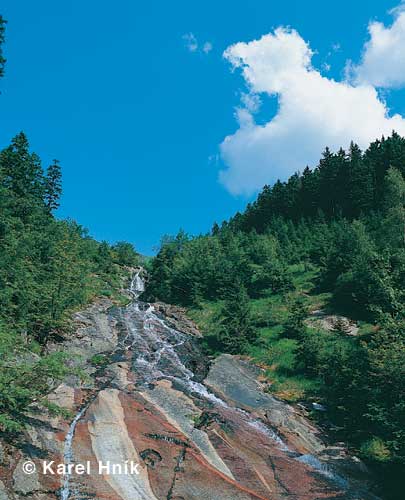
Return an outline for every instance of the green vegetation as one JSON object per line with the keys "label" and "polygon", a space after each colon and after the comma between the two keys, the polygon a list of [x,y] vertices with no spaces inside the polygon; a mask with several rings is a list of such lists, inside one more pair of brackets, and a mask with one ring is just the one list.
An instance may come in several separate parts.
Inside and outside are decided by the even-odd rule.
{"label": "green vegetation", "polygon": [[29,151],[29,145],[25,134],[20,133],[13,140],[10,146],[0,152],[0,322],[0,344],[9,347],[0,349],[0,429],[10,432],[20,430],[28,408],[44,406],[51,410],[44,397],[67,372],[69,364],[67,354],[42,355],[49,340],[57,341],[69,335],[69,321],[73,310],[87,303],[97,296],[107,296],[121,306],[127,299],[118,293],[126,272],[124,266],[135,266],[140,259],[131,245],[122,242],[110,247],[106,242],[99,243],[90,237],[84,229],[75,222],[55,219],[53,212],[58,206],[61,193],[61,169],[56,161],[44,172],[37,156]]}
{"label": "green vegetation", "polygon": [[126,274],[125,267],[137,265],[139,258],[131,244],[121,242],[111,246],[105,242],[99,243],[90,237],[84,229],[75,222],[55,219],[53,212],[58,206],[61,193],[61,171],[57,160],[44,172],[37,156],[30,152],[28,141],[24,133],[20,133],[13,140],[10,146],[0,152],[0,322],[3,326],[0,331],[0,341],[10,347],[0,350],[0,392],[1,396],[0,417],[0,429],[10,431],[20,430],[24,419],[24,413],[31,404],[46,406],[45,396],[67,372],[67,354],[41,355],[50,340],[57,341],[69,335],[69,321],[73,310],[87,303],[97,296],[107,296],[120,305],[126,302],[126,298],[121,296],[118,291]]}
{"label": "green vegetation", "polygon": [[63,412],[62,410],[48,401],[46,396],[69,371],[66,365],[68,358],[67,354],[62,352],[41,356],[37,352],[37,345],[25,345],[17,335],[13,335],[1,327],[0,337],[0,428],[10,434],[22,430],[24,422],[28,421],[27,408],[32,415],[39,409],[45,409],[54,414]]}
{"label": "green vegetation", "polygon": [[90,363],[97,368],[104,368],[108,365],[110,361],[109,356],[101,354],[96,354],[90,359]]}
{"label": "green vegetation", "polygon": [[[46,395],[69,372],[69,353],[46,354],[48,341],[56,341],[69,336],[69,321],[72,311],[82,306],[98,296],[107,296],[119,304],[126,301],[118,292],[126,274],[125,267],[138,265],[139,257],[131,244],[123,242],[111,246],[105,242],[100,243],[91,238],[85,229],[72,220],[58,220],[53,214],[58,207],[61,194],[61,168],[56,160],[44,171],[38,156],[30,151],[27,137],[21,132],[12,141],[10,145],[0,152],[0,431],[12,432],[21,430],[27,417],[27,409],[31,414],[36,409],[45,407],[51,411],[59,410],[47,402]],[[5,61],[1,52],[5,22],[0,15],[0,76],[2,76]]]}
{"label": "green vegetation", "polygon": [[[405,242],[404,238],[405,216],[405,140],[394,133],[390,137],[375,141],[364,153],[353,143],[348,152],[341,150],[334,155],[327,149],[317,167],[292,176],[287,182],[276,182],[273,187],[265,186],[255,202],[220,226],[215,224],[210,234],[191,238],[182,232],[173,238],[165,238],[158,254],[152,263],[147,293],[149,297],[187,306],[190,314],[200,326],[204,334],[203,344],[210,353],[229,352],[248,355],[266,369],[269,390],[289,400],[310,399],[326,404],[328,411],[327,417],[340,429],[338,437],[347,440],[372,462],[393,469],[405,466],[405,300]],[[337,320],[331,329],[324,330],[308,319],[308,314],[319,309],[345,315],[358,321],[360,326],[358,336],[350,336],[343,321]],[[392,475],[389,488],[396,490]]]}
{"label": "green vegetation", "polygon": [[38,157],[30,152],[26,136],[21,132],[5,150],[0,153],[0,183],[1,199],[0,232],[0,315],[12,330],[23,332],[43,345],[51,338],[59,336],[72,309],[87,302],[97,295],[112,295],[122,274],[122,265],[134,265],[138,259],[132,247],[132,262],[128,249],[121,244],[111,247],[105,242],[99,243],[89,237],[86,231],[73,221],[59,221],[51,213],[57,207],[60,191],[60,169],[56,162],[46,173],[42,171]]}

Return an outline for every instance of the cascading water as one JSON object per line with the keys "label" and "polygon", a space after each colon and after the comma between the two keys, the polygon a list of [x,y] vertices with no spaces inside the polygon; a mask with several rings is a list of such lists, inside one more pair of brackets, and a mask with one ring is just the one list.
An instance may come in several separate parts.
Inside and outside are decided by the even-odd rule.
{"label": "cascading water", "polygon": [[[187,365],[188,354],[192,345],[191,337],[174,329],[159,317],[152,306],[139,300],[140,296],[145,289],[144,282],[142,278],[143,270],[139,270],[132,278],[129,291],[133,298],[127,307],[120,309],[120,319],[125,328],[125,336],[117,345],[116,353],[125,351],[130,358],[132,372],[136,375],[136,386],[142,392],[162,380],[167,380],[179,387],[182,392],[191,398],[198,399],[209,408],[214,408],[215,412],[219,414],[224,413],[225,417],[239,426],[243,426],[250,432],[255,432],[261,435],[263,439],[271,440],[281,450],[287,452],[291,451],[274,430],[269,427],[262,421],[243,410],[231,407],[224,401],[209,391],[205,385],[197,381],[193,372]],[[64,460],[66,465],[71,464],[74,459],[72,449],[75,430],[78,423],[85,413],[89,406],[85,406],[76,416],[72,422],[65,439]],[[333,481],[339,481],[341,486],[345,486],[339,477],[334,475],[333,471],[311,455],[296,455],[297,459]],[[66,474],[61,492],[61,500],[69,500],[73,496],[70,474]]]}
{"label": "cascading water", "polygon": [[77,424],[80,420],[86,411],[88,406],[86,406],[80,410],[71,423],[68,432],[65,437],[64,446],[64,462],[67,472],[64,478],[63,486],[61,490],[61,500],[68,500],[71,494],[71,490],[70,485],[71,474],[69,471],[69,465],[73,463],[73,439],[75,431]]}
{"label": "cascading water", "polygon": [[[135,299],[127,308],[124,315],[125,322],[132,333],[131,348],[133,355],[132,366],[142,382],[147,384],[162,379],[167,379],[176,383],[185,393],[197,397],[219,408],[226,408],[229,413],[237,414],[237,420],[274,441],[281,450],[290,451],[287,445],[276,432],[259,419],[253,417],[247,412],[238,408],[229,407],[227,403],[209,391],[206,386],[199,382],[195,381],[193,372],[187,368],[182,360],[181,350],[184,345],[191,340],[188,336],[168,326],[154,311],[154,307],[137,300],[145,289],[144,284],[139,272],[134,277],[131,283],[130,290]],[[345,487],[345,481],[334,473],[332,469],[311,455],[299,455],[297,459],[341,486]]]}

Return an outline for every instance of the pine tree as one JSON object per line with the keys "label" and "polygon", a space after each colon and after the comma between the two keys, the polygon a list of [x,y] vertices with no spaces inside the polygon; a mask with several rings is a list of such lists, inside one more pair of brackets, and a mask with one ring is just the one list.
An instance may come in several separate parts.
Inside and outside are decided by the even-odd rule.
{"label": "pine tree", "polygon": [[62,177],[60,165],[58,160],[53,160],[53,163],[48,167],[44,183],[44,196],[45,202],[47,209],[51,212],[55,210],[59,207],[59,201],[62,191],[62,184],[61,179]]}
{"label": "pine tree", "polygon": [[303,215],[313,217],[316,213],[316,209],[319,203],[318,194],[319,194],[319,190],[318,186],[319,182],[319,176],[318,172],[312,172],[308,165],[304,170],[301,179],[301,186],[300,200],[299,205]]}
{"label": "pine tree", "polygon": [[28,140],[25,134],[21,131],[12,141],[11,145],[5,149],[0,154],[0,176],[2,184],[8,191],[11,207],[15,216],[21,217],[24,223],[40,214],[44,208],[44,178],[39,157],[34,153],[30,153]]}
{"label": "pine tree", "polygon": [[374,188],[373,173],[372,173],[363,159],[363,155],[359,147],[355,144],[351,143],[349,154],[349,162],[350,176],[349,193],[351,210],[350,217],[357,217],[363,213],[367,213],[372,208],[374,196]]}
{"label": "pine tree", "polygon": [[257,333],[252,323],[249,299],[247,292],[241,281],[236,279],[229,287],[227,291],[227,296],[221,311],[218,335],[218,340],[222,347],[223,351],[235,354],[240,354],[245,352],[249,344],[254,342],[257,337]]}
{"label": "pine tree", "polygon": [[218,226],[217,222],[214,222],[214,223],[211,230],[211,234],[214,236],[218,235],[220,231],[219,224]]}
{"label": "pine tree", "polygon": [[289,313],[284,329],[286,337],[298,339],[304,335],[305,329],[305,325],[304,320],[308,315],[308,311],[301,296],[293,300],[290,305],[289,309]]}
{"label": "pine tree", "polygon": [[386,247],[389,245],[394,252],[405,246],[405,181],[401,173],[398,169],[391,167],[388,171],[384,180],[383,190],[382,207],[384,216],[381,220],[381,227],[380,232],[381,244]]}

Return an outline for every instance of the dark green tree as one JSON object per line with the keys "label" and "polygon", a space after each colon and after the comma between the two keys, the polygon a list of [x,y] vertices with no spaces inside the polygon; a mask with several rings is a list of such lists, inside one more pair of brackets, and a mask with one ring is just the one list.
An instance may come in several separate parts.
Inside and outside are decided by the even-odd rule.
{"label": "dark green tree", "polygon": [[304,322],[308,315],[308,311],[305,305],[303,298],[299,296],[293,299],[290,304],[289,308],[289,312],[287,320],[284,326],[284,332],[287,337],[292,338],[298,339],[304,334],[305,330],[305,324]]}
{"label": "dark green tree", "polygon": [[52,164],[48,167],[45,178],[44,185],[44,196],[45,204],[50,213],[55,210],[59,207],[60,197],[62,193],[62,177],[60,165],[58,160],[54,160]]}
{"label": "dark green tree", "polygon": [[240,281],[236,280],[229,286],[219,319],[219,326],[217,334],[218,339],[223,351],[235,354],[244,353],[250,343],[254,343],[257,338],[257,333],[253,325],[251,317],[249,299],[246,289]]}
{"label": "dark green tree", "polygon": [[117,264],[124,266],[131,266],[133,267],[139,265],[140,259],[139,261],[139,256],[135,249],[135,247],[130,243],[123,241],[121,241],[112,246],[113,253],[115,254],[115,260]]}

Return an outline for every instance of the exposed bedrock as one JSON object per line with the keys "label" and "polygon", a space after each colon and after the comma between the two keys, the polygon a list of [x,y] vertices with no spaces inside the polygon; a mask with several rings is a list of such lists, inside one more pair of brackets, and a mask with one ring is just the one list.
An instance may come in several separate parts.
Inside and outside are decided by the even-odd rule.
{"label": "exposed bedrock", "polygon": [[[77,335],[61,348],[80,354],[81,360],[76,362],[88,373],[89,379],[81,385],[76,377],[69,377],[49,398],[73,412],[68,420],[38,414],[19,443],[5,443],[0,452],[0,499],[74,500],[78,499],[139,500],[271,500],[290,498],[295,500],[336,499],[374,499],[367,487],[367,475],[347,453],[327,446],[320,431],[296,409],[264,392],[260,384],[260,370],[246,361],[227,355],[220,356],[210,365],[198,347],[197,335],[180,310],[141,303],[137,298],[143,287],[141,273],[136,273],[129,290],[134,299],[126,308],[111,310],[109,301],[103,301],[76,315]],[[68,465],[89,463],[91,473],[81,475],[74,471],[59,477],[41,473],[41,462],[45,459]],[[99,473],[99,463],[123,464],[127,461],[137,464],[137,474]],[[102,353],[108,359],[103,369],[96,369],[89,361],[94,355]],[[21,467],[28,458],[37,465],[38,473],[26,476]],[[344,469],[341,464],[349,462],[354,466]]]}

